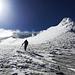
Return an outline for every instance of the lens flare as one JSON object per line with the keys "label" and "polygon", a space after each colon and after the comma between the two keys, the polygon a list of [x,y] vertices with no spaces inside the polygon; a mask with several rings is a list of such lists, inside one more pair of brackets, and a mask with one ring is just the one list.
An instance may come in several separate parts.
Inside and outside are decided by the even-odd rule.
{"label": "lens flare", "polygon": [[11,7],[10,0],[0,0],[0,23],[3,22],[3,23],[6,22],[11,15]]}
{"label": "lens flare", "polygon": [[5,6],[4,7],[3,2],[4,1],[0,0],[0,15],[3,10]]}
{"label": "lens flare", "polygon": [[7,6],[7,2],[4,0],[0,0],[0,16],[6,11],[8,7]]}

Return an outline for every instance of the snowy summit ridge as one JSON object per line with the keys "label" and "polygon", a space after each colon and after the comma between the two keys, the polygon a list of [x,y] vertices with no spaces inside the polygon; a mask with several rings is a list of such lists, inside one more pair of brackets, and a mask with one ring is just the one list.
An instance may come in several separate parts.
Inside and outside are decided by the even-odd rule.
{"label": "snowy summit ridge", "polygon": [[60,23],[62,26],[68,24],[68,23],[72,23],[73,22],[71,18],[63,18],[63,19]]}
{"label": "snowy summit ridge", "polygon": [[75,25],[74,20],[73,22],[71,18],[63,18],[63,19],[59,24],[59,26],[65,26],[67,27],[65,28],[70,27],[70,31],[71,30],[73,29],[75,31],[74,29]]}
{"label": "snowy summit ridge", "polygon": [[[73,22],[71,18],[63,18],[63,19],[58,25],[54,26],[51,27],[46,30],[41,31],[35,36],[33,36],[26,39],[30,42],[28,43],[35,44],[45,43],[52,40],[53,40],[59,36],[64,34],[68,32],[75,32],[75,25],[74,20]],[[20,44],[27,38],[16,38],[18,39],[11,37],[4,39],[3,40],[5,41],[0,42],[4,44],[8,42],[9,46],[11,41],[12,43],[12,44],[16,45],[14,44],[18,45],[16,44]],[[14,32],[15,31],[8,30],[4,30],[0,29],[2,34],[0,34],[4,36],[4,35],[7,36],[5,34],[8,34],[8,37],[9,35],[10,37],[9,32],[11,35],[12,36]],[[16,40],[15,41],[15,42],[12,41]],[[2,33],[2,32],[3,32],[4,33]],[[8,33],[6,33],[6,32],[7,32]]]}
{"label": "snowy summit ridge", "polygon": [[[64,18],[57,26],[53,26],[49,28],[46,30],[44,30],[41,32],[36,36],[32,38],[30,38],[34,41],[33,42],[37,41],[35,42],[39,43],[43,43],[51,40],[57,37],[58,36],[62,35],[67,32],[71,31],[75,31],[75,23],[70,19],[72,18]],[[30,40],[31,39],[29,39],[29,40]]]}

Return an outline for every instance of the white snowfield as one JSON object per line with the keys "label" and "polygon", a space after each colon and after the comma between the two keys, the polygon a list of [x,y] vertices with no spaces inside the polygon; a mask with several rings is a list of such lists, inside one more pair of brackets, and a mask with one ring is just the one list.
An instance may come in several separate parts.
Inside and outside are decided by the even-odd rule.
{"label": "white snowfield", "polygon": [[20,32],[17,30],[18,31],[8,30],[0,29],[0,38],[10,37],[8,39],[2,41],[1,44],[5,45],[3,44],[9,44],[9,46],[11,42],[11,45],[16,45],[20,44],[26,39],[28,40],[30,44],[37,44],[44,43],[48,41],[52,40],[58,36],[59,36],[71,30],[72,29],[75,31],[74,27],[75,29],[75,25],[73,21],[69,18],[65,18],[56,26],[51,27],[46,30],[40,31],[40,33],[36,36],[27,38],[23,39],[16,38],[16,39],[11,37],[12,36],[14,32]]}
{"label": "white snowfield", "polygon": [[58,36],[64,34],[62,33],[66,33],[66,32],[71,30],[73,28],[74,24],[73,20],[72,22],[70,18],[65,18],[56,26],[51,27],[46,30],[41,31],[38,35],[32,38],[33,37],[28,38],[28,40],[32,43],[36,44],[38,43],[41,44],[39,43],[44,43],[48,41],[52,40]]}
{"label": "white snowfield", "polygon": [[[12,75],[16,73],[19,75],[56,75],[57,72],[62,72],[66,74],[67,75],[75,75],[75,58],[74,60],[75,54],[75,23],[69,18],[64,18],[58,25],[51,27],[46,30],[40,31],[40,33],[35,36],[29,37],[27,38],[14,38],[12,37],[14,32],[18,32],[18,33],[21,31],[17,30],[16,31],[10,30],[0,29],[0,75]],[[23,48],[23,47],[20,48],[21,45],[25,39],[26,39],[30,42],[29,43],[26,53]],[[60,66],[60,70],[59,68]]]}

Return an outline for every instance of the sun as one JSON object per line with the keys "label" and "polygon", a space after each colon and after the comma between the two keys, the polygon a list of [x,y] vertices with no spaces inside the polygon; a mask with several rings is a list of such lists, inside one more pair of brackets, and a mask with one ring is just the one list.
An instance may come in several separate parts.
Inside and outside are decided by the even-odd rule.
{"label": "sun", "polygon": [[8,12],[8,7],[7,0],[0,0],[0,22],[4,20],[5,20],[6,17]]}
{"label": "sun", "polygon": [[10,11],[10,5],[9,0],[0,0],[0,15],[4,14],[2,15],[4,15],[8,12]]}
{"label": "sun", "polygon": [[3,7],[4,7],[2,2],[0,0],[0,13],[2,11]]}
{"label": "sun", "polygon": [[0,13],[1,15],[4,11],[6,7],[5,0],[0,0]]}
{"label": "sun", "polygon": [[8,18],[10,17],[12,12],[11,11],[11,7],[10,0],[0,0],[0,23],[3,23],[7,21],[8,20],[10,20]]}

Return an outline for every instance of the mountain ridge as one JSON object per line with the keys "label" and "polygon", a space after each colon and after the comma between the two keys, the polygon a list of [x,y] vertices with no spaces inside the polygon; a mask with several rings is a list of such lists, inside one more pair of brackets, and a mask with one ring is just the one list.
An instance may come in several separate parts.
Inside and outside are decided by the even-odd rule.
{"label": "mountain ridge", "polygon": [[[41,44],[41,43],[45,43],[49,41],[51,41],[53,40],[59,36],[59,37],[64,34],[68,32],[74,32],[75,33],[75,24],[74,21],[73,22],[71,18],[63,18],[62,21],[57,26],[52,26],[52,27],[50,27],[46,30],[41,31],[36,36],[28,37],[28,38],[20,38],[18,37],[18,38],[14,38],[12,36],[5,39],[3,39],[4,41],[3,41],[5,45],[5,42],[7,43],[8,42],[10,46],[10,43],[8,41],[12,41],[15,40],[16,43],[17,44],[19,43],[19,44],[21,43],[26,39],[29,41],[30,44]],[[4,30],[4,32],[7,32],[10,33],[10,34],[13,33],[14,31],[11,31],[11,30]],[[17,35],[21,37],[21,32],[20,35],[19,35],[19,33],[17,34],[17,32],[16,33]],[[13,42],[13,44],[16,44]],[[10,32],[12,32],[10,33]],[[12,35],[14,35],[12,34]],[[2,31],[2,30],[1,30]],[[28,33],[29,34],[29,33]],[[23,34],[22,34],[23,35]],[[8,35],[9,36],[9,35]]]}
{"label": "mountain ridge", "polygon": [[[64,18],[57,26],[53,26],[51,27],[46,30],[41,31],[39,34],[32,38],[31,37],[27,40],[31,41],[32,40],[35,42],[36,41],[38,43],[43,43],[47,41],[51,40],[57,37],[58,36],[62,35],[67,32],[75,32],[75,25],[74,21],[71,20],[73,19],[68,18]],[[30,39],[31,39],[31,40],[30,40]]]}

